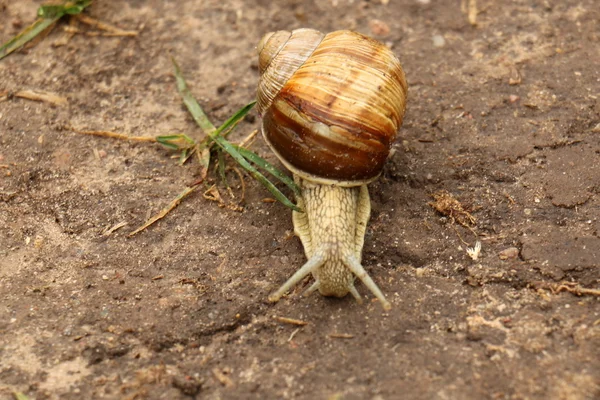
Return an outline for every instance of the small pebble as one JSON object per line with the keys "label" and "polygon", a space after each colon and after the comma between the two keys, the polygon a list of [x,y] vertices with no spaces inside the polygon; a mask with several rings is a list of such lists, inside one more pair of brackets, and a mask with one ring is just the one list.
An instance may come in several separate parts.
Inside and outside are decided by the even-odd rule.
{"label": "small pebble", "polygon": [[374,35],[384,37],[390,34],[390,27],[383,21],[376,19],[372,19],[374,20],[369,21],[369,26],[371,30],[371,31]]}
{"label": "small pebble", "polygon": [[434,47],[444,47],[445,45],[445,39],[443,36],[439,35],[434,35],[432,38]]}
{"label": "small pebble", "polygon": [[509,247],[509,248],[502,250],[499,254],[499,258],[502,260],[510,259],[514,259],[518,257],[519,253],[519,249],[515,247]]}
{"label": "small pebble", "polygon": [[520,98],[519,96],[515,95],[510,95],[509,98],[510,102],[513,103],[517,102]]}
{"label": "small pebble", "polygon": [[36,237],[34,240],[34,247],[39,249],[43,247],[44,242],[44,238],[40,236],[36,236]]}

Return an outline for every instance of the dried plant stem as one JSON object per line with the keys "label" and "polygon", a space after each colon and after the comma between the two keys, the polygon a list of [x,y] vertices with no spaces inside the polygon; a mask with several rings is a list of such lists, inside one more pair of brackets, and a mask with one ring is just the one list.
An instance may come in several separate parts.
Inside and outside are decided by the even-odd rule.
{"label": "dried plant stem", "polygon": [[103,34],[103,36],[137,36],[139,32],[135,31],[129,31],[121,29],[106,23],[102,22],[83,14],[78,14],[77,19],[81,22],[93,27],[108,32],[108,34]]}
{"label": "dried plant stem", "polygon": [[71,127],[67,127],[67,129],[79,134],[97,136],[110,138],[130,141],[147,142],[157,142],[157,139],[155,137],[135,136],[131,136],[124,134],[114,132],[104,131],[89,131],[79,130],[75,128]]}
{"label": "dried plant stem", "polygon": [[30,100],[50,103],[59,106],[65,106],[69,103],[66,98],[49,92],[42,91],[24,90],[14,92],[13,96]]}
{"label": "dried plant stem", "polygon": [[354,338],[354,335],[350,334],[342,333],[333,333],[328,336],[331,338],[346,339],[350,339]]}
{"label": "dried plant stem", "polygon": [[162,209],[159,213],[152,217],[141,226],[129,234],[130,237],[144,230],[157,221],[163,218],[172,210],[178,206],[181,201],[199,187],[199,185],[196,185],[185,188],[173,201],[170,202],[168,206]]}
{"label": "dried plant stem", "polygon": [[600,289],[591,289],[582,287],[579,283],[575,282],[569,282],[565,281],[558,283],[553,283],[536,281],[531,283],[531,287],[532,286],[537,289],[543,289],[550,290],[553,294],[557,294],[565,291],[578,296],[589,295],[596,296],[600,296]]}
{"label": "dried plant stem", "polygon": [[284,323],[299,326],[304,326],[308,324],[309,323],[302,320],[284,317],[274,316],[273,318],[278,321]]}
{"label": "dried plant stem", "polygon": [[241,147],[248,148],[253,142],[258,133],[258,130],[254,129],[256,130],[253,131],[240,142],[238,146]]}

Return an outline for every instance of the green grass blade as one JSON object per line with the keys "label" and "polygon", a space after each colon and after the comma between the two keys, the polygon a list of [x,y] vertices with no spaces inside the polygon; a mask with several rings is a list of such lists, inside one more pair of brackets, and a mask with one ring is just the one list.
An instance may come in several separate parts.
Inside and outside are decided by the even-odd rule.
{"label": "green grass blade", "polygon": [[[230,143],[218,133],[228,130],[240,121],[254,106],[257,102],[251,102],[238,111],[214,132],[210,135],[212,139],[247,171],[270,191],[277,200],[281,202],[286,206],[296,211],[302,212],[303,211],[292,202],[271,182],[250,164],[248,162],[235,146]],[[264,159],[263,161],[268,164]]]}
{"label": "green grass blade", "polygon": [[62,16],[66,14],[64,5],[43,5],[38,8],[37,13],[38,17],[42,18],[51,19],[58,19],[62,17]]}
{"label": "green grass blade", "polygon": [[175,150],[186,149],[190,149],[196,145],[195,141],[185,134],[178,134],[176,135],[164,135],[156,137],[156,141],[164,146]]}
{"label": "green grass blade", "polygon": [[174,73],[178,90],[183,99],[184,103],[192,115],[195,121],[206,134],[211,134],[216,130],[215,126],[210,121],[199,104],[190,91],[177,63],[173,57],[170,58],[174,66]]}
{"label": "green grass blade", "polygon": [[235,125],[241,121],[249,111],[253,108],[257,101],[253,101],[245,106],[237,112],[218,128],[215,132],[210,134],[211,136],[215,136],[220,133],[230,131]]}
{"label": "green grass blade", "polygon": [[271,182],[248,162],[238,151],[234,146],[225,139],[219,135],[214,135],[212,139],[236,161],[257,180],[267,188],[275,198],[289,208],[299,212],[304,212],[292,202]]}
{"label": "green grass blade", "polygon": [[206,178],[210,166],[211,156],[211,151],[210,147],[205,141],[196,146],[196,151],[198,158],[198,160],[201,166],[201,175],[202,179]]}
{"label": "green grass blade", "polygon": [[181,152],[179,160],[179,164],[182,166],[197,149],[197,144],[195,141],[185,134],[176,134],[174,135],[166,135],[158,136],[155,138],[157,142],[166,147],[173,150],[181,150]]}
{"label": "green grass blade", "polygon": [[26,28],[9,41],[0,46],[0,60],[17,50],[33,39],[48,28],[58,20],[62,15],[58,17],[45,19],[41,18],[37,19],[34,23]]}
{"label": "green grass blade", "polygon": [[221,131],[220,134],[222,136],[226,138],[235,128],[241,121],[242,120],[238,120],[236,123],[225,131]]}
{"label": "green grass blade", "polygon": [[158,142],[162,145],[172,150],[179,150],[179,146],[178,145],[167,142],[161,142],[161,141],[157,139]]}
{"label": "green grass blade", "polygon": [[184,165],[195,152],[196,152],[197,148],[195,147],[194,147],[190,149],[186,149],[182,151],[179,162],[180,165]]}
{"label": "green grass blade", "polygon": [[181,152],[179,159],[179,165],[183,165],[187,160],[191,154],[192,149],[183,149]]}
{"label": "green grass blade", "polygon": [[37,13],[39,17],[44,18],[59,18],[66,14],[73,15],[81,13],[82,11],[92,3],[92,0],[79,0],[75,1],[67,1],[62,4],[58,5],[43,5],[39,7]]}
{"label": "green grass blade", "polygon": [[17,400],[29,400],[29,397],[26,395],[20,392],[13,392],[14,399]]}
{"label": "green grass blade", "polygon": [[62,17],[65,13],[65,7],[62,5],[43,5],[38,8],[37,13],[38,17],[42,18],[51,19],[57,19]]}
{"label": "green grass blade", "polygon": [[9,41],[0,46],[0,60],[17,50],[46,30],[62,17],[66,14],[72,15],[81,13],[87,7],[92,3],[92,0],[77,0],[75,1],[66,1],[60,5],[43,5],[38,8],[37,13],[39,18]]}
{"label": "green grass blade", "polygon": [[301,195],[300,189],[290,177],[264,159],[253,152],[249,150],[238,146],[234,146],[242,156],[259,167],[267,171],[273,176],[279,180],[292,190],[297,196]]}
{"label": "green grass blade", "polygon": [[218,170],[222,182],[228,189],[229,187],[227,180],[225,168],[225,158],[222,150],[219,148],[217,152]]}
{"label": "green grass blade", "polygon": [[72,1],[67,1],[65,7],[65,12],[68,14],[73,15],[78,14],[80,13],[92,3],[92,0],[76,0],[74,5]]}
{"label": "green grass blade", "polygon": [[220,135],[220,132],[226,132],[234,127],[254,106],[255,102],[250,103],[237,112],[222,125],[217,130],[212,123],[211,123],[199,104],[190,91],[178,65],[172,57],[171,60],[175,69],[174,73],[176,80],[178,90],[183,99],[184,103],[192,115],[197,124],[206,132],[215,143],[229,154],[236,162],[269,190],[275,198],[286,206],[296,211],[302,212],[303,211],[292,202],[271,182],[248,162],[238,151],[233,145]]}

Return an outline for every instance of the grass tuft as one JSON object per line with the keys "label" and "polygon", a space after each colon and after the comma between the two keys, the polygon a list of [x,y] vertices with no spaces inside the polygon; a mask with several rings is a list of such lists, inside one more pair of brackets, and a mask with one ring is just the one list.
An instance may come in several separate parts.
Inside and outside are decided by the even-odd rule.
{"label": "grass tuft", "polygon": [[58,5],[43,5],[38,8],[36,21],[27,27],[13,38],[7,42],[0,46],[0,60],[17,50],[21,48],[26,44],[34,39],[47,30],[52,28],[57,21],[65,15],[75,15],[80,13],[93,2],[90,0],[70,0]]}

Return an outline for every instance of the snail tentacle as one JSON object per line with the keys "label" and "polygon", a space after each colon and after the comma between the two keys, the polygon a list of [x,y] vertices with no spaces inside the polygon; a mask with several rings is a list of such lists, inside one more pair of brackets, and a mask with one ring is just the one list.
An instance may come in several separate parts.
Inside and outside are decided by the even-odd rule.
{"label": "snail tentacle", "polygon": [[317,290],[318,290],[320,282],[317,279],[303,294],[304,297],[307,297],[312,293]]}
{"label": "snail tentacle", "polygon": [[316,269],[323,265],[326,259],[323,251],[316,251],[311,258],[284,283],[276,292],[269,296],[269,302],[277,302],[288,290],[294,286],[305,277]]}
{"label": "snail tentacle", "polygon": [[358,304],[362,304],[363,302],[362,298],[357,290],[354,285],[355,284],[351,284],[348,288],[348,289],[350,293],[356,300]]}
{"label": "snail tentacle", "polygon": [[391,310],[391,304],[386,300],[384,295],[357,259],[354,255],[350,255],[344,259],[345,265],[352,271],[375,296],[380,301],[382,305],[385,310]]}

